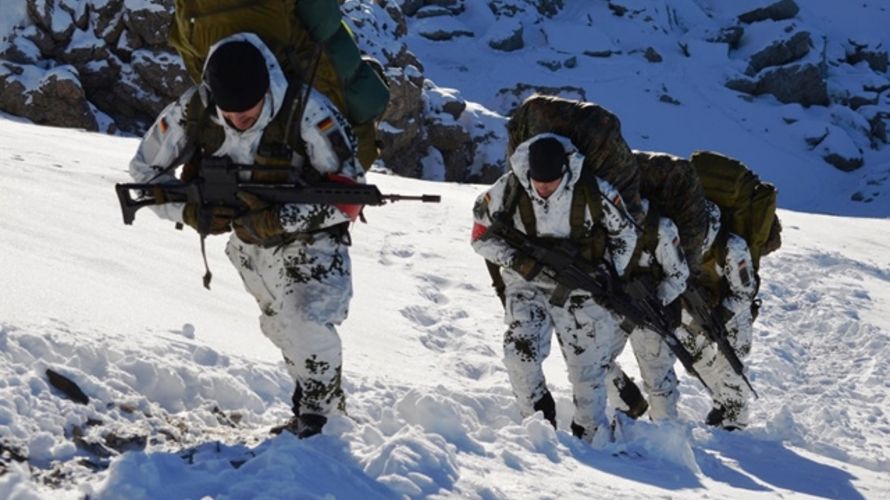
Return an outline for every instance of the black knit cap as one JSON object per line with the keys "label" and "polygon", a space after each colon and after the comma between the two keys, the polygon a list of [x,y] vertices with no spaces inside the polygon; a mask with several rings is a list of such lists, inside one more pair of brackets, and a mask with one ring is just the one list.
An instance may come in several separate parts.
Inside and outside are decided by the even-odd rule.
{"label": "black knit cap", "polygon": [[545,137],[537,140],[529,145],[529,177],[534,180],[541,182],[550,182],[559,178],[565,173],[568,162],[567,156],[564,148],[561,142],[555,138],[551,137]]}
{"label": "black knit cap", "polygon": [[245,41],[232,41],[219,46],[212,54],[206,66],[204,77],[210,87],[214,103],[223,111],[232,112],[240,112],[248,110],[257,104],[264,96],[269,87],[269,75],[264,56],[253,44]]}

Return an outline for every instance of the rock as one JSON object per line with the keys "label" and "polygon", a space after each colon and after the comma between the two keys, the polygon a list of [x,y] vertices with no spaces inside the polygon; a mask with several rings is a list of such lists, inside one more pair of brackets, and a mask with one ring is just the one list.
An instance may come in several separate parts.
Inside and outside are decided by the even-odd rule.
{"label": "rock", "polygon": [[496,94],[496,98],[499,102],[498,109],[503,115],[507,116],[511,115],[520,104],[528,97],[535,93],[565,97],[565,98],[586,101],[586,91],[582,88],[568,85],[559,87],[555,87],[522,83],[519,83],[512,87],[500,89]]}
{"label": "rock", "polygon": [[28,65],[35,65],[41,58],[42,54],[40,49],[30,40],[22,36],[20,32],[15,32],[10,38],[9,42],[3,51],[0,51],[0,59],[19,64]]}
{"label": "rock", "polygon": [[101,38],[109,45],[113,47],[117,42],[118,38],[125,27],[123,20],[123,0],[108,0],[104,2],[95,2],[91,4],[90,19],[90,23],[93,27],[94,33]]}
{"label": "rock", "polygon": [[798,5],[792,0],[781,0],[766,7],[756,9],[738,16],[739,21],[745,23],[752,23],[760,21],[769,20],[780,21],[778,20],[790,19],[796,16],[799,11]]}
{"label": "rock", "polygon": [[800,59],[809,53],[812,43],[811,35],[807,32],[798,32],[789,39],[777,41],[765,48],[752,55],[749,62],[749,65],[745,73],[749,76],[753,76],[766,67],[783,65]]}
{"label": "rock", "polygon": [[53,40],[62,44],[66,43],[76,28],[70,10],[62,9],[57,0],[27,0],[27,10],[30,17],[39,28],[43,30],[51,36]]}
{"label": "rock", "polygon": [[494,35],[489,39],[488,44],[492,49],[509,52],[521,49],[524,47],[523,33],[523,27],[521,23],[516,23],[516,25],[507,33],[503,35]]}
{"label": "rock", "polygon": [[855,170],[861,167],[864,163],[862,150],[858,147],[845,130],[835,125],[828,125],[828,135],[819,144],[817,149],[825,161],[840,170],[847,172]]}
{"label": "rock", "polygon": [[[173,0],[147,0],[145,4],[140,4],[143,8],[136,10],[127,10],[123,20],[126,27],[130,33],[136,36],[146,45],[153,47],[167,47],[167,41],[173,8]],[[134,49],[143,47],[141,43],[139,47],[133,46]]]}
{"label": "rock", "polygon": [[540,14],[547,17],[552,17],[559,13],[559,12],[564,6],[563,0],[534,0],[533,4]]}
{"label": "rock", "polygon": [[616,16],[621,17],[628,12],[628,8],[610,1],[608,5],[609,10]]}
{"label": "rock", "polygon": [[744,28],[739,26],[734,26],[730,27],[722,28],[717,35],[707,39],[707,41],[715,43],[727,43],[730,49],[737,49],[744,34]]}
{"label": "rock", "polygon": [[[70,66],[60,66],[47,71],[35,66],[26,66],[5,62],[0,64],[0,108],[9,113],[27,118],[37,123],[65,127],[81,128],[93,131],[98,130],[98,124],[88,104],[84,90],[78,80],[76,70]],[[27,82],[38,82],[32,87],[27,87]]]}
{"label": "rock", "polygon": [[389,169],[401,176],[419,177],[421,172],[421,160],[425,155],[430,143],[423,130],[423,110],[422,87],[413,82],[408,72],[393,68],[388,70],[386,74],[391,96],[390,102],[382,116],[378,132],[378,138],[382,144],[381,159]]}
{"label": "rock", "polygon": [[659,63],[663,61],[663,57],[651,46],[645,50],[644,56],[648,62],[653,63]]}
{"label": "rock", "polygon": [[812,64],[802,64],[782,67],[761,73],[759,80],[740,79],[730,80],[725,84],[728,88],[755,96],[765,94],[771,94],[784,103],[799,103],[805,106],[829,104],[827,85],[820,68]]}
{"label": "rock", "polygon": [[426,129],[430,144],[438,150],[442,155],[445,168],[445,181],[462,181],[466,178],[467,170],[473,159],[473,141],[465,129],[459,123],[447,123],[434,119],[426,122]]}
{"label": "rock", "polygon": [[154,92],[171,100],[175,99],[191,86],[191,81],[180,58],[176,54],[163,50],[159,51],[143,50],[134,51],[132,58],[131,65],[144,82],[148,83]]}
{"label": "rock", "polygon": [[659,97],[659,101],[665,103],[676,105],[680,105],[681,103],[680,101],[667,94],[661,94]]}
{"label": "rock", "polygon": [[433,41],[447,41],[459,37],[474,37],[475,35],[472,31],[460,29],[456,30],[438,29],[433,29],[422,31],[419,34],[423,37]]}
{"label": "rock", "polygon": [[848,64],[855,65],[863,61],[865,61],[872,70],[877,72],[886,73],[890,64],[890,59],[886,50],[868,49],[868,45],[861,45],[854,42],[850,41],[853,48],[853,52],[847,54],[846,61]]}

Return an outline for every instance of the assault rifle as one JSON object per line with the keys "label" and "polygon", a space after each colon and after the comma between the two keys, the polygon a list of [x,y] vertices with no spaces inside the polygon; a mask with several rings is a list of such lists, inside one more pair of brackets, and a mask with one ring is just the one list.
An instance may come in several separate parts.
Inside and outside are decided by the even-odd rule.
{"label": "assault rifle", "polygon": [[[568,291],[580,289],[591,293],[595,301],[638,326],[644,327],[656,332],[673,352],[687,371],[700,380],[706,388],[710,388],[693,366],[694,360],[691,354],[685,349],[676,336],[664,308],[652,290],[639,281],[632,281],[621,286],[617,284],[618,279],[608,266],[596,266],[582,257],[576,246],[566,240],[561,240],[554,245],[535,241],[514,227],[504,214],[494,214],[494,221],[483,238],[496,236],[522,255],[533,259],[540,264],[542,272]],[[559,287],[549,301],[555,305],[560,305],[568,298],[566,293],[559,293]]]}
{"label": "assault rifle", "polygon": [[688,283],[686,291],[682,295],[683,302],[693,319],[705,333],[711,341],[715,343],[719,351],[729,363],[734,372],[741,377],[756,398],[760,398],[744,372],[744,366],[729,341],[726,326],[717,309],[710,306],[705,298],[704,293],[700,287]]}
{"label": "assault rifle", "polygon": [[[207,264],[204,240],[210,231],[213,207],[228,207],[234,209],[237,217],[249,211],[248,205],[238,197],[238,193],[248,193],[270,204],[337,204],[378,206],[391,202],[408,200],[435,203],[442,201],[440,195],[417,195],[382,194],[376,186],[364,184],[347,184],[332,182],[308,185],[298,179],[294,170],[289,171],[279,168],[236,164],[225,158],[212,157],[203,159],[197,177],[189,181],[175,181],[156,183],[132,183],[116,184],[115,188],[122,212],[124,224],[131,225],[138,210],[143,207],[165,203],[183,202],[196,204],[198,208],[198,232],[201,237],[201,249],[205,265],[204,286],[209,289],[211,274]],[[252,178],[254,173],[287,174],[288,179],[283,183],[266,183],[242,180]]]}
{"label": "assault rifle", "polygon": [[[392,202],[409,200],[436,203],[441,201],[440,195],[422,195],[416,196],[393,194],[382,194],[376,186],[364,184],[349,185],[331,182],[314,185],[306,185],[294,179],[285,183],[267,184],[241,180],[256,172],[282,173],[283,169],[277,168],[236,164],[225,158],[207,158],[202,161],[199,177],[187,182],[176,181],[157,183],[137,183],[119,184],[115,186],[125,224],[131,225],[139,208],[160,203],[181,202],[195,203],[204,208],[223,206],[234,208],[238,212],[247,212],[248,206],[236,196],[240,192],[250,193],[271,204],[284,203],[307,204],[348,204],[377,206]],[[159,188],[162,200],[153,196]]]}

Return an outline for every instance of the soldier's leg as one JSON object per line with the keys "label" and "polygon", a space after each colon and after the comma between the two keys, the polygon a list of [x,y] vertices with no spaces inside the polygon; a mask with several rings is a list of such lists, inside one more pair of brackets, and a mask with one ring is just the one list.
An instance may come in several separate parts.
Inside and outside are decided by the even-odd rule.
{"label": "soldier's leg", "polygon": [[[712,356],[714,371],[717,382],[713,396],[714,408],[709,415],[707,421],[713,425],[718,425],[727,429],[741,429],[749,424],[749,403],[752,395],[750,390],[742,377],[733,370],[729,362],[714,347]],[[738,313],[729,320],[726,325],[729,342],[740,359],[744,360],[750,352],[753,333],[752,318],[749,307],[745,306],[740,308]]]}
{"label": "soldier's leg", "polygon": [[549,354],[553,325],[545,304],[547,298],[538,291],[530,288],[514,289],[508,287],[505,314],[505,322],[508,327],[504,336],[504,362],[521,415],[527,417],[538,411],[542,411],[545,417],[556,427],[555,405],[546,385],[542,364]]}
{"label": "soldier's leg", "polygon": [[677,417],[677,401],[679,397],[678,382],[674,367],[676,357],[659,335],[648,329],[636,328],[629,338],[639,366],[644,386],[649,402],[649,415],[652,420],[658,420]]}
{"label": "soldier's leg", "polygon": [[610,437],[610,426],[605,412],[607,395],[606,382],[606,374],[617,355],[616,346],[617,322],[613,315],[586,296],[575,296],[570,298],[565,307],[552,307],[551,312],[564,357],[567,365],[569,380],[572,385],[575,410],[573,421],[573,433],[580,438],[597,443]]}
{"label": "soldier's leg", "polygon": [[[606,377],[607,399],[612,408],[622,412],[634,419],[638,418],[648,410],[648,403],[637,385],[618,363],[617,359],[611,364]],[[615,343],[612,349],[616,358],[622,353],[629,337],[624,329],[619,328],[614,337]]]}
{"label": "soldier's leg", "polygon": [[294,243],[280,251],[242,244],[234,236],[226,252],[239,270],[246,287],[256,299],[261,309],[260,323],[262,331],[283,353],[289,371],[301,391],[300,408],[303,414],[323,416],[343,407],[343,394],[340,385],[342,355],[340,339],[335,328],[345,319],[352,293],[350,263],[346,247],[325,234],[312,244]]}

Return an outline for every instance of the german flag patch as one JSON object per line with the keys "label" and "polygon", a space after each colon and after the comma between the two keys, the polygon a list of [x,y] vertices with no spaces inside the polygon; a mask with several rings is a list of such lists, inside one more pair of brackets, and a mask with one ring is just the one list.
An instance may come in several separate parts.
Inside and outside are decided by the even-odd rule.
{"label": "german flag patch", "polygon": [[321,133],[325,133],[332,129],[335,123],[333,117],[327,117],[316,124],[316,128],[318,128]]}
{"label": "german flag patch", "polygon": [[158,124],[158,128],[161,134],[166,134],[169,128],[169,126],[165,118],[161,118]]}

